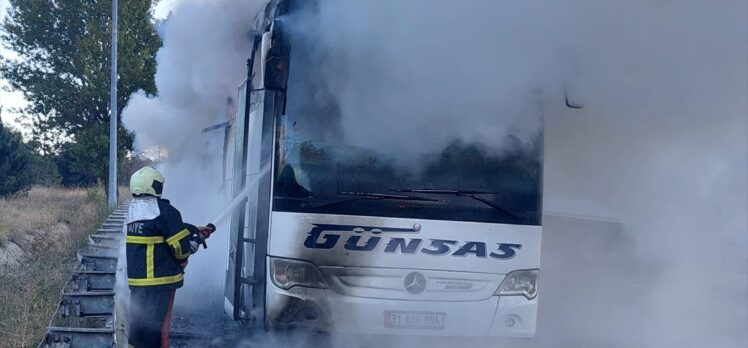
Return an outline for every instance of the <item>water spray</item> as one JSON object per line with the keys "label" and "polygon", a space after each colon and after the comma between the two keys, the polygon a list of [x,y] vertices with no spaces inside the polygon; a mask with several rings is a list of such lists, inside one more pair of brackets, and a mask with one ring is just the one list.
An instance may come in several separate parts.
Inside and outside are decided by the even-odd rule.
{"label": "water spray", "polygon": [[248,179],[243,190],[237,194],[234,198],[208,225],[208,227],[213,229],[215,232],[215,226],[227,216],[234,208],[247,199],[250,193],[251,188],[253,188],[260,178],[267,173],[269,169],[269,165],[267,165],[258,172],[254,173],[248,175]]}

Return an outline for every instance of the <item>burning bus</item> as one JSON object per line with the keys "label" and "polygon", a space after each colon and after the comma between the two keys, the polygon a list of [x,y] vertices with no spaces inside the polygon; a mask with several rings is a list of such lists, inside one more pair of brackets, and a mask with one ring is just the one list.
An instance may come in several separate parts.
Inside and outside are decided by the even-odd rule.
{"label": "burning bus", "polygon": [[[417,166],[405,164],[378,146],[363,146],[337,131],[342,117],[336,90],[325,89],[316,64],[312,38],[291,28],[292,20],[314,15],[316,1],[270,0],[255,22],[246,81],[241,86],[233,137],[231,189],[235,197],[250,193],[231,213],[231,238],[225,290],[225,310],[231,317],[268,330],[303,328],[333,332],[462,336],[534,337],[538,302],[542,211],[542,127],[522,139],[510,133],[497,135],[503,151],[494,151],[490,144],[454,139],[437,139],[444,146],[417,154]],[[414,133],[411,142],[426,140]],[[542,117],[539,108],[529,117]]]}

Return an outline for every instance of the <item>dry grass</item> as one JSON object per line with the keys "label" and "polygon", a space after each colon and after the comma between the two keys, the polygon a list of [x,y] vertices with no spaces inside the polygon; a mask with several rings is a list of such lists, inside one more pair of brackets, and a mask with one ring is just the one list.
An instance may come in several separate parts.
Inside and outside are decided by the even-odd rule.
{"label": "dry grass", "polygon": [[118,201],[121,202],[125,201],[131,198],[131,193],[128,186],[119,186],[118,193]]}
{"label": "dry grass", "polygon": [[50,227],[58,223],[68,224],[71,230],[77,230],[81,227],[86,227],[95,221],[101,207],[94,200],[102,194],[100,190],[92,189],[69,189],[34,187],[28,194],[7,199],[0,199],[0,238],[15,240],[23,233],[32,230],[38,230]]}
{"label": "dry grass", "polygon": [[16,242],[24,248],[24,259],[19,267],[12,270],[0,270],[0,347],[35,347],[42,338],[46,327],[58,303],[61,289],[70,277],[72,267],[75,263],[75,253],[85,241],[86,236],[95,230],[108,213],[102,189],[64,189],[35,187],[27,195],[0,200],[0,238],[4,238],[4,243]]}

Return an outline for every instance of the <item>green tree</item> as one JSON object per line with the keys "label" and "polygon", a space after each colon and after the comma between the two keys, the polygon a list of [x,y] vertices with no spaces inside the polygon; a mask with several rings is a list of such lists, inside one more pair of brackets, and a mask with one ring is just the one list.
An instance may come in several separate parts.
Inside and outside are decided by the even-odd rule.
{"label": "green tree", "polygon": [[32,161],[29,166],[30,168],[28,172],[34,185],[38,185],[48,187],[58,186],[61,182],[61,179],[57,165],[56,156],[43,156],[37,153],[33,153]]}
{"label": "green tree", "polygon": [[32,186],[32,178],[28,172],[32,159],[33,153],[22,141],[21,135],[4,127],[0,120],[0,197],[27,190]]}
{"label": "green tree", "polygon": [[[100,173],[108,171],[108,126],[102,125],[93,125],[79,132],[76,137],[76,141],[63,144],[56,159],[58,168],[62,178],[62,185],[83,186],[95,184],[101,180]],[[120,162],[119,167],[122,169],[126,153],[121,146],[118,155]],[[121,131],[119,136],[124,135]]]}
{"label": "green tree", "polygon": [[[30,105],[22,111],[26,123],[32,130],[32,142],[41,154],[60,154],[60,160],[67,158],[75,163],[65,163],[66,168],[60,170],[64,182],[71,184],[86,184],[88,180],[76,183],[63,177],[69,174],[106,181],[107,177],[109,90],[111,35],[111,0],[10,0],[8,14],[0,32],[6,48],[16,53],[19,58],[11,59],[3,58],[0,62],[0,72],[12,87],[22,92]],[[119,3],[119,15],[118,104],[121,110],[130,95],[140,89],[150,94],[156,94],[154,76],[156,67],[155,54],[162,43],[153,25],[151,0],[126,0]],[[132,149],[132,136],[120,127],[118,152],[123,153]]]}

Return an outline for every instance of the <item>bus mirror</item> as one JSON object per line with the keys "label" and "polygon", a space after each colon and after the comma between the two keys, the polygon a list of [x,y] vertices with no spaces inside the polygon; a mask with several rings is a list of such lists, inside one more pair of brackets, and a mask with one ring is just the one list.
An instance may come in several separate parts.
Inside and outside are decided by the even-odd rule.
{"label": "bus mirror", "polygon": [[564,89],[564,93],[565,103],[566,107],[573,109],[583,109],[585,106],[583,102],[575,92],[573,88],[571,88],[567,85]]}

